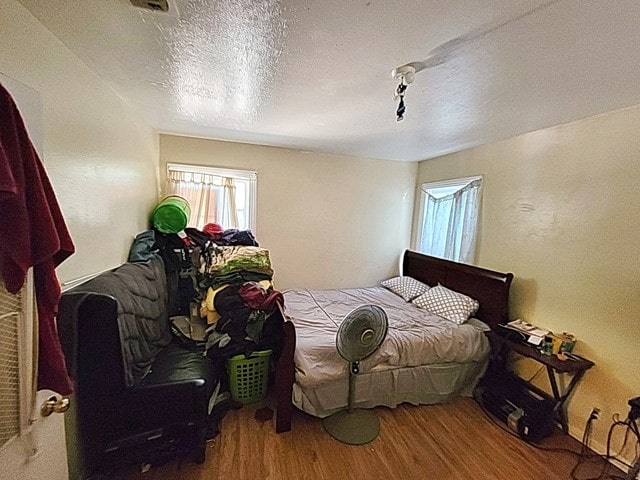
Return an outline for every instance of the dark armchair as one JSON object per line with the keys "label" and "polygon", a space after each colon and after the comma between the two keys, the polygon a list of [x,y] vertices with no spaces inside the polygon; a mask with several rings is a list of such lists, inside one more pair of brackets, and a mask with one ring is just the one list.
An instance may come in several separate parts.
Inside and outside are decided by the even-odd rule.
{"label": "dark armchair", "polygon": [[209,401],[220,374],[199,351],[191,350],[172,339],[168,322],[166,277],[161,259],[155,259],[143,264],[126,264],[113,271],[105,273],[63,295],[58,318],[58,327],[68,365],[76,384],[77,436],[85,469],[91,474],[116,470],[127,464],[153,463],[178,455],[187,455],[197,462],[204,462]]}

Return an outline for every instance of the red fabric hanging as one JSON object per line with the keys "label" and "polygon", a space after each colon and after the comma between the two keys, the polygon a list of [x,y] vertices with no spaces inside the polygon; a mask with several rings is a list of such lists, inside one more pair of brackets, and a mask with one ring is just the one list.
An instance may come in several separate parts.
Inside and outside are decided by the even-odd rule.
{"label": "red fabric hanging", "polygon": [[0,84],[0,268],[6,289],[15,294],[22,288],[29,268],[34,267],[35,291],[38,309],[39,350],[38,360],[38,389],[51,389],[63,395],[72,394],[72,385],[68,376],[55,324],[55,318],[60,297],[60,287],[55,272],[56,266],[74,253],[75,249],[51,185],[43,166],[30,140],[19,111],[9,93]]}

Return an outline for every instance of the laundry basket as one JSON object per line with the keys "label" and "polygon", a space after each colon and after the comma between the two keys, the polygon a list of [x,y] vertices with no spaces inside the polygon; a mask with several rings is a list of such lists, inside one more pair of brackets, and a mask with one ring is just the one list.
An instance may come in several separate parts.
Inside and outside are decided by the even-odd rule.
{"label": "laundry basket", "polygon": [[245,358],[244,354],[237,355],[228,359],[228,365],[231,395],[234,400],[243,404],[253,403],[261,400],[266,396],[271,352],[271,350],[255,351],[249,358]]}

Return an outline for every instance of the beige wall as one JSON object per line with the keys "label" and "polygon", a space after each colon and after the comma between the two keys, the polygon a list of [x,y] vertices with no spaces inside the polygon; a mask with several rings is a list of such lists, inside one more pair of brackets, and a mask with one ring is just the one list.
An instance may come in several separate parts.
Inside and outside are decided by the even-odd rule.
{"label": "beige wall", "polygon": [[133,235],[147,227],[147,216],[158,197],[158,135],[128,108],[118,96],[17,2],[10,0],[0,4],[0,71],[39,92],[43,98],[44,120],[44,162],[76,245],[77,253],[60,266],[58,272],[62,282],[115,266],[125,261]]}
{"label": "beige wall", "polygon": [[350,157],[309,153],[286,149],[164,135],[160,135],[161,174],[164,180],[166,163],[182,163],[253,170],[258,172],[257,194],[258,198],[256,236],[261,245],[270,250],[278,288],[304,287],[315,288],[335,288],[373,285],[397,271],[399,253],[409,245],[411,216],[417,164],[361,159]]}
{"label": "beige wall", "polygon": [[618,412],[624,417],[628,411],[627,400],[640,394],[640,332],[638,320],[640,309],[640,258],[638,243],[640,236],[640,194],[640,107],[635,107],[516,137],[505,141],[426,161],[420,163],[418,183],[480,174],[484,175],[484,186],[478,264],[485,267],[515,273],[511,299],[511,318],[519,317],[554,331],[570,331],[579,337],[577,351],[597,363],[578,386],[569,408],[571,432],[580,438],[591,407],[599,407],[602,411],[601,420],[594,426],[596,442],[602,447],[612,414]]}
{"label": "beige wall", "polygon": [[[62,264],[58,271],[59,278],[63,282],[115,266],[125,261],[132,238],[138,232],[147,228],[148,213],[158,199],[158,135],[128,108],[123,101],[17,2],[10,0],[0,2],[0,72],[38,92],[42,99],[44,140],[42,157],[78,251]],[[67,466],[51,462],[52,452],[64,451],[64,438],[61,424],[53,430],[49,421],[46,432],[51,440],[43,443],[39,440],[39,455],[35,461],[25,464],[25,452],[18,441],[3,452],[3,466],[12,478],[44,478],[45,474],[51,479],[66,478]],[[68,432],[70,455],[69,478],[78,478],[81,467],[78,463],[73,442],[74,431],[72,427]],[[65,420],[73,420],[68,413]],[[39,434],[43,434],[44,427],[40,427]]]}

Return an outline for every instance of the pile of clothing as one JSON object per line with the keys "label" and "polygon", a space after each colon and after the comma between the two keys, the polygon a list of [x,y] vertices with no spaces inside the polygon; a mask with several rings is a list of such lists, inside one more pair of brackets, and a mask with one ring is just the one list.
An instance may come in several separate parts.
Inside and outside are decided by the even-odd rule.
{"label": "pile of clothing", "polygon": [[[284,307],[282,294],[274,289],[272,281],[273,273],[268,250],[260,247],[250,230],[224,229],[216,224],[208,224],[202,230],[187,228],[177,233],[163,232],[156,229],[143,232],[136,237],[129,253],[129,262],[144,262],[156,255],[161,256],[164,262],[169,296],[169,313],[172,331],[176,340],[210,358],[214,371],[223,372],[228,359],[241,353],[248,357],[255,351],[272,350],[272,359],[278,356],[284,340],[283,320],[278,311]],[[220,422],[229,409],[239,407],[230,397],[228,376],[222,376],[209,402],[210,418],[208,438],[214,438],[219,432]]]}
{"label": "pile of clothing", "polygon": [[[274,289],[272,281],[273,273],[268,250],[259,246],[250,230],[224,229],[216,224],[208,224],[202,230],[187,228],[181,233],[163,233],[156,230],[151,230],[138,235],[130,251],[129,261],[144,261],[151,255],[159,254],[164,260],[170,299],[169,311],[171,316],[188,317],[192,320],[197,315],[206,320],[206,331],[204,341],[199,338],[196,342],[199,346],[205,345],[205,352],[212,360],[222,362],[235,355],[243,353],[248,357],[254,351],[271,349],[277,356],[282,342],[282,316],[273,314],[284,308],[283,295]],[[184,328],[175,328],[176,333],[184,332]]]}
{"label": "pile of clothing", "polygon": [[203,252],[201,270],[204,279],[202,283],[208,288],[202,302],[202,314],[210,325],[206,348],[207,354],[212,360],[222,360],[241,353],[248,357],[254,350],[279,350],[282,337],[282,315],[273,315],[283,307],[283,295],[273,288],[272,278],[273,272],[270,262],[268,249],[252,246],[239,246],[231,247],[211,246]]}

